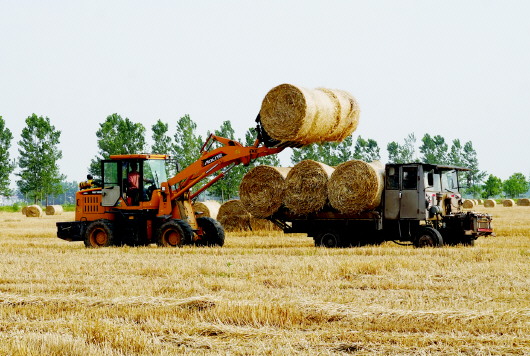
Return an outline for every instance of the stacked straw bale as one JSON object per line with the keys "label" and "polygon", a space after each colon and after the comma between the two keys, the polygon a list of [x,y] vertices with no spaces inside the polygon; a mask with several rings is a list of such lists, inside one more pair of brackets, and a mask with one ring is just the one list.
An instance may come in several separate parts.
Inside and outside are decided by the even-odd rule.
{"label": "stacked straw bale", "polygon": [[230,200],[221,205],[217,218],[223,227],[227,232],[258,231],[268,231],[279,230],[279,228],[271,222],[265,219],[257,218],[253,217],[245,208],[240,200]]}
{"label": "stacked straw bale", "polygon": [[282,84],[270,90],[263,100],[260,112],[261,122],[266,132],[274,139],[281,141],[294,141],[306,144],[325,141],[342,141],[357,128],[360,112],[358,104],[354,97],[346,91],[322,88],[316,89],[308,89],[288,84]]}
{"label": "stacked straw bale", "polygon": [[41,207],[37,205],[31,205],[26,207],[26,216],[29,217],[41,217],[43,212]]}
{"label": "stacked straw bale", "polygon": [[530,206],[530,199],[526,198],[521,198],[523,199],[519,199],[518,204],[520,206]]}
{"label": "stacked straw bale", "polygon": [[334,170],[333,168],[322,163],[311,160],[304,160],[294,166],[287,175],[285,182],[284,205],[293,213],[299,215],[304,215],[321,210],[326,204],[328,200],[327,188],[328,182]]}
{"label": "stacked straw bale", "polygon": [[495,207],[496,205],[496,201],[492,199],[487,199],[485,200],[484,201],[484,207]]}
{"label": "stacked straw bale", "polygon": [[64,211],[62,206],[60,205],[50,205],[46,207],[45,212],[46,215],[61,215]]}
{"label": "stacked straw bale", "polygon": [[239,187],[239,191],[240,199],[243,205],[252,216],[259,218],[265,218],[270,216],[276,212],[282,205],[285,188],[285,180],[291,168],[285,167],[257,166],[249,171],[243,178]]}
{"label": "stacked straw bale", "polygon": [[463,208],[466,209],[470,209],[474,208],[476,204],[474,200],[466,199],[465,199],[463,203]]}
{"label": "stacked straw bale", "polygon": [[193,207],[197,217],[210,217],[214,219],[217,219],[217,217],[221,204],[216,201],[206,201],[202,202],[194,202]]}
{"label": "stacked straw bale", "polygon": [[514,207],[515,205],[515,204],[514,200],[510,199],[505,199],[503,202],[503,206],[506,207]]}
{"label": "stacked straw bale", "polygon": [[330,179],[328,186],[328,195],[331,206],[343,213],[358,213],[364,211],[373,209],[380,205],[384,186],[384,166],[381,162],[377,161],[369,163],[359,160],[353,160],[341,164],[337,166]]}

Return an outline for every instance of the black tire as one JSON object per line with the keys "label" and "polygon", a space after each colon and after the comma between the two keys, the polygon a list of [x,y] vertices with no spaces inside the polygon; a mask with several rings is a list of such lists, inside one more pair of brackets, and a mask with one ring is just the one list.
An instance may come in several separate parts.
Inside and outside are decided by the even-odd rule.
{"label": "black tire", "polygon": [[208,217],[198,217],[197,222],[198,226],[202,229],[203,235],[200,239],[196,241],[196,245],[211,246],[224,246],[225,236],[224,229],[218,221],[212,218]]}
{"label": "black tire", "polygon": [[89,224],[85,232],[84,237],[84,243],[86,247],[91,248],[97,248],[104,247],[113,246],[115,242],[115,238],[113,229],[113,225],[110,221],[106,220],[98,220]]}
{"label": "black tire", "polygon": [[439,247],[443,246],[443,239],[439,231],[431,227],[421,227],[418,231],[415,238],[413,243],[415,247],[419,248],[428,247]]}
{"label": "black tire", "polygon": [[[167,247],[180,247],[189,242],[189,232],[182,227],[189,226],[190,225],[181,220],[173,219],[161,225],[157,232],[157,236],[156,241],[158,246]],[[191,228],[189,229],[192,234]]]}
{"label": "black tire", "polygon": [[320,246],[325,246],[323,247],[331,248],[342,247],[342,243],[341,242],[340,237],[337,233],[328,232],[321,234],[319,237],[320,242]]}

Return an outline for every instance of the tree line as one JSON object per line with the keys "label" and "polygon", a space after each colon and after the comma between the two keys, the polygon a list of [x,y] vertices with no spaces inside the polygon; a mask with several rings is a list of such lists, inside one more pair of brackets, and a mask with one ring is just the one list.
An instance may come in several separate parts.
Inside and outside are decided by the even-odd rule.
{"label": "tree line", "polygon": [[[76,188],[76,182],[66,182],[66,177],[59,172],[58,162],[62,157],[62,152],[58,148],[61,132],[52,125],[49,118],[33,114],[25,120],[26,125],[22,131],[18,146],[19,158],[17,164],[8,157],[13,136],[0,115],[0,195],[9,196],[13,193],[10,188],[10,176],[18,166],[16,185],[20,193],[29,200],[37,201],[59,196],[66,193],[71,194]],[[209,133],[204,137],[196,133],[197,125],[187,114],[178,119],[171,136],[169,124],[159,120],[150,128],[151,145],[147,144],[145,126],[122,117],[118,114],[111,114],[101,123],[96,133],[98,153],[91,161],[87,171],[95,177],[100,175],[100,161],[116,154],[157,153],[170,155],[176,159],[180,168],[187,167],[199,157],[200,150]],[[466,167],[471,171],[461,178],[468,184],[465,193],[476,198],[488,198],[502,195],[512,198],[516,198],[527,192],[530,186],[529,180],[520,172],[512,174],[508,179],[504,181],[479,169],[478,157],[471,141],[465,142],[455,139],[449,143],[442,136],[425,134],[418,144],[415,135],[411,132],[402,143],[392,141],[386,146],[389,163],[407,163],[418,162]],[[302,160],[311,159],[333,166],[353,159],[360,159],[368,162],[381,159],[380,148],[374,139],[358,136],[355,141],[351,135],[342,142],[314,144],[293,150],[290,158],[292,166]],[[225,177],[208,189],[208,193],[225,201],[237,197],[239,183],[243,175],[253,166],[265,164],[275,166],[280,166],[279,158],[275,155],[259,158],[248,167],[238,165],[230,167],[231,171]],[[245,133],[243,138],[237,137],[230,121],[226,120],[213,134],[241,142],[246,145],[252,145],[256,137],[254,128],[249,128]]]}

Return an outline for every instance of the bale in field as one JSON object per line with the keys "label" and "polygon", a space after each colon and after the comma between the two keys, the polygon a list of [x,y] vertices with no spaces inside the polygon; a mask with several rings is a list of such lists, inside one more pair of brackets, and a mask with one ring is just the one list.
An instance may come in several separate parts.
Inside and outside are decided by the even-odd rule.
{"label": "bale in field", "polygon": [[478,199],[478,204],[481,205],[483,204],[483,200],[482,199]]}
{"label": "bale in field", "polygon": [[463,208],[466,209],[470,209],[474,208],[476,204],[474,200],[469,199],[465,199],[463,203]]}
{"label": "bale in field", "polygon": [[492,199],[487,199],[485,200],[484,201],[484,207],[495,207],[496,205],[496,201]]}
{"label": "bale in field", "polygon": [[31,205],[26,207],[26,216],[29,217],[41,217],[43,212],[41,207],[37,205]]}
{"label": "bale in field", "polygon": [[27,206],[22,207],[22,211],[21,209],[22,215],[26,215]]}
{"label": "bale in field", "polygon": [[247,231],[251,230],[251,215],[244,207],[240,200],[230,200],[221,205],[218,212],[217,219],[226,231]]}
{"label": "bale in field", "polygon": [[291,168],[284,167],[258,166],[248,172],[243,178],[239,187],[240,200],[243,205],[254,217],[261,218],[269,217],[281,207],[285,188],[285,180]]}
{"label": "bale in field", "polygon": [[358,213],[364,211],[373,209],[380,205],[384,186],[384,167],[381,162],[377,161],[369,163],[359,160],[353,160],[341,164],[337,166],[330,179],[328,186],[328,195],[331,206],[343,213]]}
{"label": "bale in field", "polygon": [[515,205],[515,203],[513,199],[505,199],[503,202],[503,206],[506,207],[514,207]]}
{"label": "bale in field", "polygon": [[526,198],[521,198],[523,199],[519,199],[518,204],[520,206],[530,206],[530,199]]}
{"label": "bale in field", "polygon": [[322,163],[311,160],[304,160],[294,166],[289,172],[285,181],[284,205],[293,213],[299,215],[304,215],[321,210],[327,202],[327,184],[334,170],[333,168]]}
{"label": "bale in field", "polygon": [[325,89],[308,89],[288,84],[282,84],[270,90],[263,100],[260,112],[261,122],[266,132],[274,139],[281,141],[294,141],[306,144],[325,141],[340,141],[347,137],[356,129],[360,111],[356,100],[348,93],[344,91]]}
{"label": "bale in field", "polygon": [[217,219],[217,217],[221,204],[216,201],[205,201],[203,202],[195,202],[193,205],[194,210],[197,217],[210,217],[214,219]]}
{"label": "bale in field", "polygon": [[251,217],[250,223],[252,232],[253,231],[281,231],[281,229],[276,225],[270,221],[266,219]]}
{"label": "bale in field", "polygon": [[60,205],[50,205],[46,207],[45,211],[46,215],[61,215],[64,211],[62,206]]}

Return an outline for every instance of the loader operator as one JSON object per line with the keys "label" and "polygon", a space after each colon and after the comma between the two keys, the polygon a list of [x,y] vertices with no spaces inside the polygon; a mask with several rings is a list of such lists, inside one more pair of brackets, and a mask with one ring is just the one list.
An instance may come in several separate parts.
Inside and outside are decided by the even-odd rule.
{"label": "loader operator", "polygon": [[[141,180],[140,174],[138,171],[138,167],[137,163],[131,163],[131,170],[127,176],[127,183],[128,185],[127,194],[130,199],[132,205],[138,205],[140,197],[140,178]],[[149,183],[153,183],[153,180],[143,178],[143,181]],[[145,194],[141,196],[145,198]]]}

